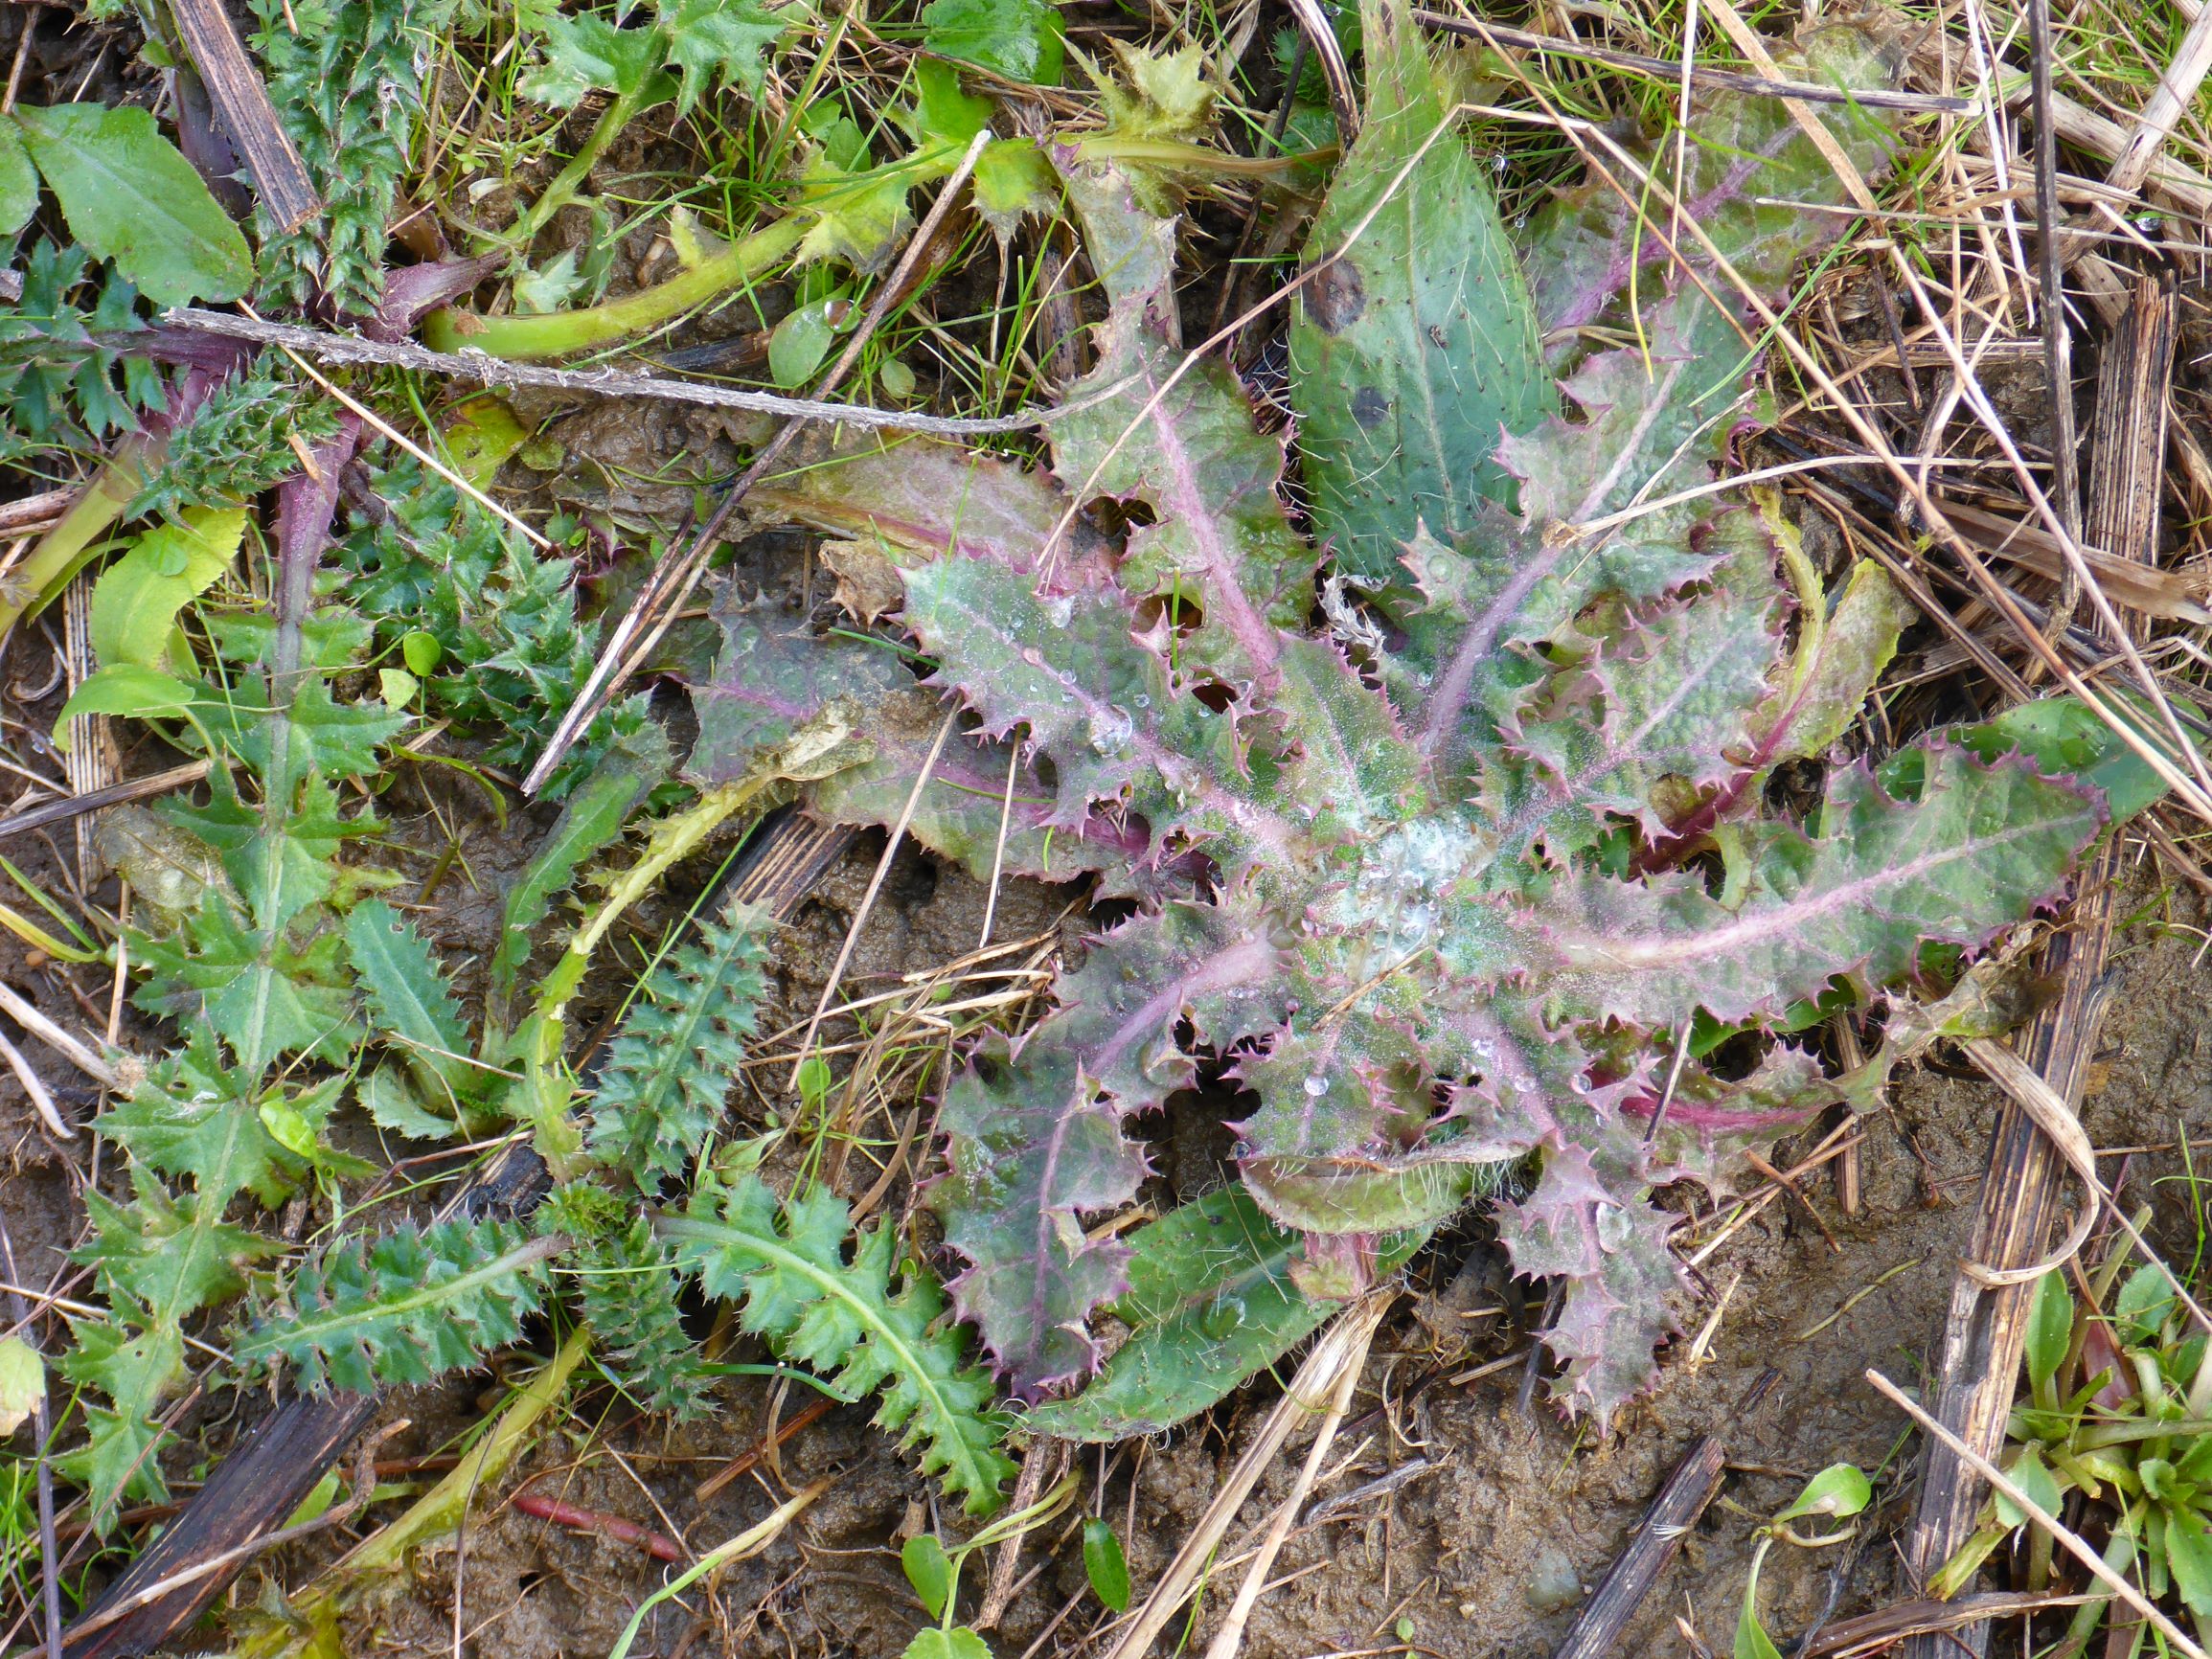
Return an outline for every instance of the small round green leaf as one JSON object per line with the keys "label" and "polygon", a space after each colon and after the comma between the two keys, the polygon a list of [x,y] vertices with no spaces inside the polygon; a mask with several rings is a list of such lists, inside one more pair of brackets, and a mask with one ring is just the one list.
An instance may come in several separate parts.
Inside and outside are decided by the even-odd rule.
{"label": "small round green leaf", "polygon": [[1131,1599],[1131,1583],[1123,1551],[1109,1522],[1094,1517],[1085,1522],[1083,1533],[1083,1557],[1089,1584],[1100,1602],[1111,1611],[1118,1614],[1126,1611]]}
{"label": "small round green leaf", "polygon": [[948,1557],[935,1535],[924,1534],[908,1539],[901,1549],[901,1565],[909,1581],[932,1619],[941,1617],[949,1592],[950,1573]]}
{"label": "small round green leaf", "polygon": [[1871,1483],[1859,1469],[1849,1464],[1836,1464],[1814,1475],[1790,1507],[1775,1517],[1778,1524],[1812,1516],[1843,1518],[1859,1514],[1872,1499]]}
{"label": "small round green leaf", "polygon": [[402,637],[400,644],[402,657],[409,671],[419,677],[425,677],[435,670],[443,658],[443,646],[436,636],[424,630],[412,630]]}
{"label": "small round green leaf", "polygon": [[780,388],[790,390],[804,385],[811,378],[827,353],[835,332],[831,310],[834,301],[823,300],[797,308],[779,322],[770,335],[768,360],[771,377]]}

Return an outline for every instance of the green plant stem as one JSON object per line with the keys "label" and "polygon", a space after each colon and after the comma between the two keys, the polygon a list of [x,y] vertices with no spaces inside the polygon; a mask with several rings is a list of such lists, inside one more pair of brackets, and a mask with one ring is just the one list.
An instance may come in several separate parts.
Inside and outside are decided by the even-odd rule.
{"label": "green plant stem", "polygon": [[609,103],[584,144],[512,229],[498,239],[525,251],[555,214],[577,197],[591,170],[612,141],[633,118],[661,100],[650,85],[635,92],[619,95]]}
{"label": "green plant stem", "polygon": [[669,325],[694,309],[765,275],[793,252],[807,231],[806,216],[791,214],[762,228],[718,254],[655,286],[592,307],[536,316],[484,318],[446,307],[433,314],[423,328],[424,342],[439,351],[475,350],[510,361],[534,361],[612,346]]}
{"label": "green plant stem", "polygon": [[4,639],[22,617],[42,607],[91,557],[95,544],[119,521],[149,472],[161,463],[167,444],[141,434],[125,440],[60,520],[46,533],[0,588],[0,639]]}
{"label": "green plant stem", "polygon": [[511,1098],[510,1113],[536,1127],[536,1147],[559,1178],[582,1141],[567,1111],[574,1088],[562,1061],[566,1003],[580,986],[597,944],[628,906],[646,894],[672,866],[696,849],[715,829],[760,795],[773,779],[750,778],[706,791],[696,805],[657,824],[644,854],[609,887],[606,898],[572,938],[566,951],[543,983],[534,1015],[519,1034],[525,1076]]}

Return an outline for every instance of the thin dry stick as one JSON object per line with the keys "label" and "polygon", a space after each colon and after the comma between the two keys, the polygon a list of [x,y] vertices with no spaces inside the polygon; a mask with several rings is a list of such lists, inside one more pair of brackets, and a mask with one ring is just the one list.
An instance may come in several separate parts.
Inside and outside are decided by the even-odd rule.
{"label": "thin dry stick", "polygon": [[[1858,207],[1867,212],[1875,211],[1876,201],[1860,171],[1809,104],[1792,97],[1782,100],[1784,107],[1821,155]],[[1747,25],[1729,0],[1710,0],[1716,15],[1733,42],[1762,73],[1778,80],[1781,73],[1758,34]]]}
{"label": "thin dry stick", "polygon": [[[1796,99],[1804,102],[1961,115],[1986,114],[1987,104],[1979,100],[1874,88],[1847,88],[1747,75],[1693,63],[1688,68],[1695,84],[1754,96]],[[1416,8],[1411,14],[1424,28],[1478,39],[1487,32],[1496,42],[1528,52],[1570,57],[1646,74],[1671,81],[1682,72],[1683,65],[1668,59],[1599,46],[1590,42],[1517,29],[1486,20],[1480,29],[1449,14]]]}
{"label": "thin dry stick", "polygon": [[1346,1368],[1357,1371],[1396,1291],[1386,1286],[1341,1313],[1310,1352],[1284,1396],[1275,1405],[1150,1595],[1122,1631],[1106,1659],[1141,1659],[1190,1595],[1247,1497],[1299,1422],[1322,1410],[1321,1400],[1333,1392]]}
{"label": "thin dry stick", "polygon": [[[722,529],[752,488],[768,472],[799,434],[799,422],[789,421],[771,438],[724,494],[680,556],[661,562],[604,645],[592,670],[524,782],[525,794],[536,793],[582,732],[650,652],[705,572],[708,557],[720,538]],[[938,194],[889,279],[881,285],[858,328],[815,388],[818,396],[834,390],[849,374],[923,260],[992,135],[988,125],[978,133]]]}
{"label": "thin dry stick", "polygon": [[[1911,289],[1951,359],[1970,406],[2011,463],[2021,490],[2043,522],[2093,606],[2109,637],[2116,643],[2146,695],[2159,713],[2178,753],[2188,761],[2195,777],[2180,793],[2202,817],[2212,806],[2212,777],[2200,751],[2188,738],[2161,686],[2083,556],[2078,540],[2036,480],[1977,376],[1966,366],[1955,340],[1910,264],[1892,244],[1891,261]],[[1939,526],[1955,544],[1951,549],[1985,586],[1984,595],[2006,618],[2050,668],[2126,741],[2132,734],[2113,719],[2061,653],[2047,644],[2021,612],[2010,593],[1966,547],[1966,540],[1922,491],[1931,528]],[[2169,759],[2154,765],[2173,784],[2180,779]]]}
{"label": "thin dry stick", "polygon": [[950,418],[737,389],[705,382],[661,377],[616,369],[566,370],[506,361],[475,349],[446,353],[411,342],[391,343],[195,307],[175,307],[162,314],[164,324],[216,336],[282,347],[331,364],[398,367],[470,380],[494,389],[520,387],[588,394],[601,397],[681,402],[869,428],[904,430],[949,437],[984,436],[1027,430],[1087,407],[1107,393],[1095,394],[1081,403],[988,418]]}
{"label": "thin dry stick", "polygon": [[210,763],[203,759],[139,779],[127,780],[88,795],[70,795],[0,820],[0,840],[109,807],[187,786],[206,777]]}
{"label": "thin dry stick", "polygon": [[[2038,1072],[2005,1045],[1987,1038],[1968,1038],[1961,1045],[1980,1068],[2014,1099],[2041,1130],[2048,1136],[2098,1203],[2148,1261],[2159,1261],[2158,1255],[2096,1173],[2094,1150],[2068,1102]],[[2169,1274],[2174,1294],[2201,1329],[2212,1334],[2212,1314],[2201,1306],[2178,1275]]]}
{"label": "thin dry stick", "polygon": [[1266,1534],[1259,1545],[1235,1600],[1207,1650],[1206,1659],[1235,1659],[1251,1614],[1267,1584],[1272,1566],[1320,1472],[1348,1410],[1357,1384],[1365,1352],[1384,1306],[1378,1300],[1365,1323],[1365,1336],[1357,1352],[1343,1365],[1324,1420],[1290,1492],[1278,1507]]}
{"label": "thin dry stick", "polygon": [[1005,851],[1011,820],[1011,811],[1020,752],[1018,743],[1010,741],[1009,763],[1000,821],[996,833],[991,879],[978,944],[979,950],[989,946],[1003,877]]}
{"label": "thin dry stick", "polygon": [[1876,1369],[1862,1374],[1869,1384],[1911,1417],[1925,1432],[1934,1437],[2026,1513],[2080,1561],[2101,1582],[2154,1625],[2188,1659],[2212,1659],[2206,1652],[2122,1575],[2108,1566],[2101,1556],[1994,1464],[1969,1446]]}
{"label": "thin dry stick", "polygon": [[[2052,427],[2053,498],[2059,518],[2077,540],[2081,533],[2070,342],[2062,280],[2059,227],[2064,222],[2058,203],[2056,135],[2050,116],[2053,52],[2049,0],[2028,0],[2036,148],[2035,180],[2039,235],[2039,280],[2045,358],[2045,389]],[[2070,622],[2079,598],[2079,579],[2070,567],[2062,579],[2059,602],[2053,608],[2049,632],[2056,638]]]}
{"label": "thin dry stick", "polygon": [[813,1041],[841,980],[861,933],[957,718],[957,711],[948,711],[940,724],[939,730],[888,839],[869,885],[853,919],[815,1008],[799,1041],[787,1087],[794,1086],[798,1071],[811,1052]]}

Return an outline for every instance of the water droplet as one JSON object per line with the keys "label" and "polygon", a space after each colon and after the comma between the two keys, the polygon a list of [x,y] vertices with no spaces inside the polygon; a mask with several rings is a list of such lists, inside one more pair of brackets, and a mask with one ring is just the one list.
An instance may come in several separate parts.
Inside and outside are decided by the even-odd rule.
{"label": "water droplet", "polygon": [[1106,710],[1093,716],[1088,736],[1091,747],[1099,754],[1109,756],[1118,754],[1129,744],[1134,733],[1134,722],[1127,712],[1116,706],[1109,706]]}
{"label": "water droplet", "polygon": [[1072,619],[1073,601],[1071,596],[1062,596],[1044,602],[1043,608],[1047,618],[1055,627],[1063,628],[1068,626]]}
{"label": "water droplet", "polygon": [[1232,1335],[1244,1322],[1246,1308],[1243,1298],[1234,1295],[1219,1295],[1200,1318],[1201,1329],[1210,1339],[1220,1340]]}
{"label": "water droplet", "polygon": [[1134,706],[1141,710],[1151,708],[1152,698],[1147,694],[1139,693],[1133,697]]}
{"label": "water droplet", "polygon": [[1525,1093],[1534,1092],[1537,1087],[1537,1080],[1533,1076],[1523,1075],[1514,1079],[1514,1085],[1516,1090]]}
{"label": "water droplet", "polygon": [[1494,1054],[1495,1045],[1492,1040],[1486,1037],[1476,1037],[1471,1045],[1472,1052],[1477,1057],[1486,1058]]}
{"label": "water droplet", "polygon": [[1309,1097],[1318,1098],[1328,1093],[1329,1083],[1325,1077],[1318,1075],[1308,1076],[1302,1086]]}

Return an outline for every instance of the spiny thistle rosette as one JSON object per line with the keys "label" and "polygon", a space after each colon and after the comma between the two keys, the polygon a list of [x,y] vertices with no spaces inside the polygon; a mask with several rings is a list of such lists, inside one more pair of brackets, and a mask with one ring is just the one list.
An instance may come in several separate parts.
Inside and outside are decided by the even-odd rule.
{"label": "spiny thistle rosette", "polygon": [[[1654,1186],[1721,1179],[1741,1148],[1786,1132],[1838,1097],[1809,1052],[1772,1036],[1747,1077],[1688,1065],[1657,1134],[1648,1137],[1665,1061],[1683,1032],[1799,1030],[1835,998],[1912,978],[1942,946],[1972,949],[2052,902],[2109,815],[2099,787],[2047,773],[1991,730],[1932,737],[1877,768],[1840,763],[1804,823],[1767,815],[1764,784],[1777,763],[1828,753],[1893,652],[1904,607],[1870,566],[1826,593],[1775,505],[1711,489],[1748,408],[1758,334],[1737,279],[1775,299],[1840,217],[1770,205],[1834,191],[1832,171],[1775,104],[1720,102],[1695,123],[1681,203],[1734,273],[1627,206],[1645,187],[1623,170],[1560,196],[1514,249],[1471,154],[1451,136],[1441,73],[1401,11],[1367,7],[1368,117],[1315,227],[1291,343],[1310,535],[1283,509],[1283,454],[1219,357],[1186,365],[1174,320],[1174,224],[1142,212],[1125,174],[1058,156],[1109,306],[1093,371],[1051,427],[1051,476],[919,443],[810,471],[796,515],[864,538],[903,569],[905,626],[937,668],[924,688],[884,649],[805,634],[732,599],[694,771],[711,781],[837,696],[874,706],[875,760],[815,788],[817,810],[885,823],[903,807],[947,694],[975,716],[921,796],[913,832],[987,875],[1012,766],[1005,868],[1060,878],[1092,868],[1141,905],[1057,983],[1054,1012],[1017,1039],[986,1040],[943,1099],[948,1168],[931,1201],[966,1268],[953,1292],[1041,1430],[1101,1439],[1175,1420],[1267,1361],[1512,1165],[1527,1170],[1495,1218],[1516,1270],[1558,1284],[1559,1393],[1603,1419],[1648,1382],[1678,1278]],[[1248,1091],[1234,1188],[1120,1240],[1085,1227],[1134,1200],[1149,1167],[1129,1125],[1205,1072]],[[1801,41],[1790,73],[1851,87],[1883,82],[1881,57],[1862,34],[1827,29]],[[1053,532],[1068,505],[1103,496],[1151,510],[1119,551]],[[1862,112],[1835,112],[1835,129],[1863,171],[1880,172],[1889,135]],[[1091,1316],[1108,1306],[1132,1332],[1102,1374]]]}

